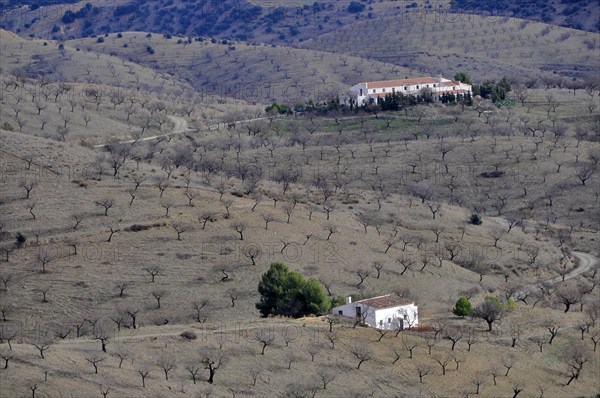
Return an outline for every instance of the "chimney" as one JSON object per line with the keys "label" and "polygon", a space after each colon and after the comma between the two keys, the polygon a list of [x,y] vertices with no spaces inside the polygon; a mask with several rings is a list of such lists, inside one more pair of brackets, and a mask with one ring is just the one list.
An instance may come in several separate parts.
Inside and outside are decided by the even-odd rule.
{"label": "chimney", "polygon": [[352,298],[351,296],[347,296],[346,299],[346,304],[351,304],[352,302]]}
{"label": "chimney", "polygon": [[440,73],[437,78],[437,81],[440,83],[444,82],[443,81],[442,75]]}

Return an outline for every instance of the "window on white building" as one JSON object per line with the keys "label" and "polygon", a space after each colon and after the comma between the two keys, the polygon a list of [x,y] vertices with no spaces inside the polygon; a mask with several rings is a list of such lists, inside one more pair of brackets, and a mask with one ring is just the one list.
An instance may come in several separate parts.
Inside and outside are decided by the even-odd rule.
{"label": "window on white building", "polygon": [[391,323],[392,319],[390,318],[388,318],[388,323]]}
{"label": "window on white building", "polygon": [[385,93],[386,91],[385,87],[384,89],[383,87],[382,92]]}
{"label": "window on white building", "polygon": [[418,84],[416,87],[417,91],[419,88]]}

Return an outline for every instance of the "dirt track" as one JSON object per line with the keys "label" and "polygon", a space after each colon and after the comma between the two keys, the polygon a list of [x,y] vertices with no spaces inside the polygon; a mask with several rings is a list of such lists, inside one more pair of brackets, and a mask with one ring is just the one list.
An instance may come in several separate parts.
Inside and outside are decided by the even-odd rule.
{"label": "dirt track", "polygon": [[[564,281],[574,278],[586,272],[596,265],[598,261],[597,257],[589,253],[573,251],[573,255],[578,258],[580,262],[579,266],[575,268],[564,276]],[[513,294],[513,299],[517,300],[527,294],[539,289],[542,284],[555,284],[563,281],[563,276],[558,276],[553,278],[552,278],[545,281],[529,285],[518,291]]]}

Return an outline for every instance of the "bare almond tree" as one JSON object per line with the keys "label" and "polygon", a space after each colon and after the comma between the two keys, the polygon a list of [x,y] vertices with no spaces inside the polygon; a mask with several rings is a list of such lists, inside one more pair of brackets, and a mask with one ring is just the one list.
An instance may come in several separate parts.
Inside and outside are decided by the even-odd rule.
{"label": "bare almond tree", "polygon": [[175,357],[169,354],[163,354],[161,355],[160,355],[156,362],[157,366],[162,369],[165,375],[165,380],[168,381],[169,379],[168,375],[170,371],[176,368],[176,362]]}
{"label": "bare almond tree", "polygon": [[94,373],[97,374],[98,372],[98,364],[106,359],[106,356],[103,355],[99,353],[93,353],[85,358],[87,362],[89,362],[94,368]]}
{"label": "bare almond tree", "polygon": [[275,339],[274,333],[270,330],[265,328],[259,328],[256,332],[254,338],[257,341],[261,344],[262,344],[261,355],[265,355],[264,354],[266,347],[270,346],[274,343]]}
{"label": "bare almond tree", "polygon": [[207,380],[208,384],[213,384],[215,375],[221,367],[225,363],[226,359],[224,355],[223,351],[210,347],[208,347],[201,350],[199,354],[200,361],[205,367],[205,369],[209,371],[209,376]]}
{"label": "bare almond tree", "polygon": [[372,348],[365,342],[361,342],[363,343],[359,343],[352,347],[351,352],[358,360],[357,369],[360,369],[360,367],[363,363],[368,361],[372,359],[374,354]]}

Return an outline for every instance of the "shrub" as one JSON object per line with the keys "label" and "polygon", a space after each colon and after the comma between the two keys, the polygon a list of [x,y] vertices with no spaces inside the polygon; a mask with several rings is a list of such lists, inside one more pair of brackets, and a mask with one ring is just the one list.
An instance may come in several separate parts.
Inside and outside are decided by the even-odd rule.
{"label": "shrub", "polygon": [[193,340],[197,339],[197,336],[195,332],[193,331],[188,330],[181,333],[180,336],[188,340]]}
{"label": "shrub", "polygon": [[358,13],[362,12],[365,8],[365,5],[355,1],[353,1],[349,4],[348,8],[348,12],[353,13]]}
{"label": "shrub", "polygon": [[472,305],[468,298],[464,297],[460,297],[455,304],[455,305],[452,311],[455,315],[463,317],[469,315],[471,315],[470,314],[472,310]]}
{"label": "shrub", "polygon": [[476,213],[475,213],[471,215],[470,219],[470,223],[474,225],[481,225],[482,223],[482,221],[480,215]]}
{"label": "shrub", "polygon": [[14,127],[8,122],[6,122],[2,125],[2,129],[9,131],[14,131]]}
{"label": "shrub", "polygon": [[148,54],[149,53],[150,54],[154,54],[155,52],[155,51],[151,46],[147,46],[146,50]]}
{"label": "shrub", "polygon": [[97,43],[104,43],[104,37],[98,37],[97,39]]}
{"label": "shrub", "polygon": [[16,237],[16,244],[19,248],[23,246],[27,239],[25,235],[24,236],[21,232],[17,232]]}

